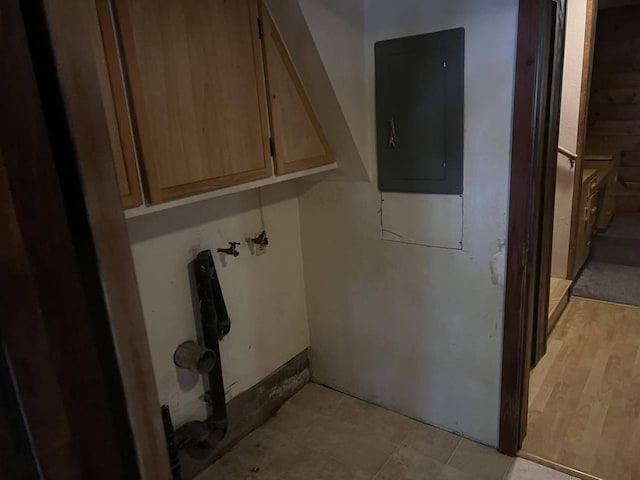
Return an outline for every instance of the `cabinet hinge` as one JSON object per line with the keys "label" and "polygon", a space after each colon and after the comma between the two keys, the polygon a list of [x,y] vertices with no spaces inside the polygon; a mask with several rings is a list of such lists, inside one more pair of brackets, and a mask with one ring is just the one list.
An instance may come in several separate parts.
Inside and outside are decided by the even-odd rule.
{"label": "cabinet hinge", "polygon": [[274,142],[273,137],[269,137],[269,141],[270,155],[273,156],[274,156],[275,150],[275,146]]}
{"label": "cabinet hinge", "polygon": [[261,18],[258,18],[257,21],[258,27],[258,31],[259,39],[262,39],[264,35],[263,24]]}

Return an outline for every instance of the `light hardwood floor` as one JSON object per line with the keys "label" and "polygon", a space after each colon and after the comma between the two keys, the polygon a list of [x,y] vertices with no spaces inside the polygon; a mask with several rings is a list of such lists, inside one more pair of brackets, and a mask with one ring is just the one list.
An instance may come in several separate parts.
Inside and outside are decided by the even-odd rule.
{"label": "light hardwood floor", "polygon": [[548,352],[532,372],[530,386],[528,431],[523,447],[523,451],[585,472],[607,480],[640,480],[640,308],[613,304],[573,297],[549,339]]}

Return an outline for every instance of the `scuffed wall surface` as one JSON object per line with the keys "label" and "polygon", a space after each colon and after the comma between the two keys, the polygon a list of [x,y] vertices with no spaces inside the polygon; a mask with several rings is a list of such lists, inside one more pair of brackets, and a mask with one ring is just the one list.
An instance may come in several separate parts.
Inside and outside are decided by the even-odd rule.
{"label": "scuffed wall surface", "polygon": [[[365,112],[347,117],[353,130],[365,121],[370,138],[369,152],[373,152],[373,41],[458,27],[466,28],[465,95],[465,155],[464,212],[461,221],[464,240],[464,250],[452,250],[382,241],[380,219],[380,196],[375,183],[326,182],[304,183],[300,190],[300,209],[307,302],[312,346],[312,370],[315,380],[427,422],[493,445],[497,444],[498,430],[504,291],[504,252],[506,229],[517,10],[517,0],[465,1],[351,1],[360,6],[365,19],[365,74],[361,85],[331,72],[333,68],[350,62],[340,55],[357,55],[357,51],[336,49],[339,39],[324,40],[322,35],[313,34],[332,81],[342,83],[333,87],[343,96],[368,94]],[[317,8],[335,13],[337,23],[359,24],[357,19],[341,19],[341,0],[300,0],[311,31],[331,31],[330,15],[313,16]],[[419,222],[425,219],[414,218],[406,220]],[[435,222],[427,227],[439,229]]]}
{"label": "scuffed wall surface", "polygon": [[[133,253],[160,401],[170,405],[176,426],[191,419],[203,419],[206,414],[202,400],[203,390],[201,379],[175,367],[172,361],[173,352],[179,343],[196,338],[194,306],[187,265],[201,249],[212,249],[232,324],[231,333],[220,343],[227,400],[250,388],[309,346],[299,221],[298,200],[292,183],[262,188],[263,215],[270,243],[266,255],[252,256],[244,239],[261,232],[262,226],[259,191],[255,190],[176,208],[128,220]],[[214,252],[219,247],[227,247],[229,241],[240,241],[240,257],[225,258]]]}

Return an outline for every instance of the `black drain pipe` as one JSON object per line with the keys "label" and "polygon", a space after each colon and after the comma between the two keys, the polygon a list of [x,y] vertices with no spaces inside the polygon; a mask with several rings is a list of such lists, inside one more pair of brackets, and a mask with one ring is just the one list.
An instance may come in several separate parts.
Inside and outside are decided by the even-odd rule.
{"label": "black drain pipe", "polygon": [[[205,396],[209,413],[206,421],[191,421],[179,427],[175,433],[175,445],[179,448],[183,448],[192,458],[201,459],[206,458],[211,452],[217,443],[225,436],[228,429],[228,421],[219,345],[219,341],[230,332],[230,320],[210,249],[199,252],[193,263],[193,267],[199,302],[199,320],[204,350],[212,352],[215,359],[215,364],[208,372],[206,378],[207,389]],[[170,436],[167,432],[173,431],[165,426],[165,430],[171,455]]]}
{"label": "black drain pipe", "polygon": [[230,332],[230,320],[215,267],[210,249],[199,253],[196,258],[194,264],[200,304],[200,319],[204,346],[214,352],[218,360],[215,366],[208,374],[209,390],[207,396],[211,412],[206,421],[207,426],[214,439],[218,441],[224,437],[228,428],[228,421],[219,346],[219,342]]}
{"label": "black drain pipe", "polygon": [[162,405],[161,410],[163,424],[168,451],[170,465],[172,477],[173,480],[181,480],[181,470],[177,444],[169,407],[166,405]]}

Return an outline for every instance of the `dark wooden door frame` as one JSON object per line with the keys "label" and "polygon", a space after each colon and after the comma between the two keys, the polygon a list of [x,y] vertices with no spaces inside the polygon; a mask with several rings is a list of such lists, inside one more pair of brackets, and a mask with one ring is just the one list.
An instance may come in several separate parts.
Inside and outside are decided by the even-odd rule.
{"label": "dark wooden door frame", "polygon": [[[532,273],[536,255],[532,252],[531,241],[538,236],[540,225],[535,216],[536,201],[542,201],[541,184],[535,182],[540,166],[536,153],[536,114],[540,91],[540,67],[541,53],[544,43],[541,39],[543,29],[541,2],[537,0],[520,0],[519,6],[513,120],[512,147],[505,299],[501,396],[499,439],[498,450],[513,457],[519,449],[526,430],[528,393],[533,335],[532,303],[536,297],[532,292],[536,277]],[[596,0],[590,0],[589,13],[597,9]],[[587,41],[592,42],[591,25],[587,24]],[[588,14],[588,21],[592,21],[593,16]],[[581,109],[584,102],[581,98]]]}
{"label": "dark wooden door frame", "polygon": [[553,2],[544,2],[548,9],[544,14],[546,18],[544,36],[548,36],[549,43],[545,46],[549,53],[544,56],[547,63],[544,74],[547,85],[546,95],[548,100],[545,104],[546,111],[538,126],[541,132],[541,139],[544,143],[539,147],[541,152],[536,178],[541,183],[540,198],[534,200],[539,222],[538,232],[539,252],[538,259],[533,265],[536,270],[536,278],[532,286],[538,290],[534,294],[532,361],[532,367],[536,365],[546,352],[547,348],[550,285],[551,272],[554,218],[556,189],[561,101],[566,29],[566,17],[567,7],[566,0],[553,0]]}
{"label": "dark wooden door frame", "polygon": [[527,320],[530,305],[528,291],[530,286],[531,264],[530,239],[534,237],[536,225],[532,218],[535,178],[534,166],[536,93],[538,74],[538,60],[540,48],[541,8],[539,0],[520,0],[519,5],[514,99],[508,235],[504,319],[502,375],[499,442],[499,450],[508,455],[515,455],[519,447],[523,404],[527,394],[532,338],[532,322]]}
{"label": "dark wooden door frame", "polygon": [[[545,160],[546,144],[542,141],[548,128],[550,113],[548,98],[550,91],[549,79],[550,71],[547,55],[551,52],[551,26],[547,18],[550,13],[551,1],[545,0],[540,2],[541,16],[539,31],[539,41],[536,76],[535,107],[537,113],[534,119],[534,138],[531,163],[533,184],[532,189],[531,210],[530,216],[533,223],[527,245],[529,253],[527,287],[526,291],[527,305],[526,318],[531,321],[531,332],[532,337],[531,350],[532,367],[537,358],[543,355],[546,344],[539,334],[542,326],[539,321],[541,315],[540,308],[540,302],[542,295],[542,265],[544,261],[543,252],[542,226],[544,214],[545,190]],[[526,422],[521,422],[522,428],[526,429]]]}
{"label": "dark wooden door frame", "polygon": [[0,397],[0,446],[24,453],[23,461],[9,464],[22,478],[72,479],[89,478],[130,478],[169,479],[170,474],[158,400],[125,220],[122,212],[91,41],[99,28],[94,3],[79,0],[31,2],[6,0],[0,11],[0,217],[4,229],[0,235],[0,308],[0,347],[3,391]]}

